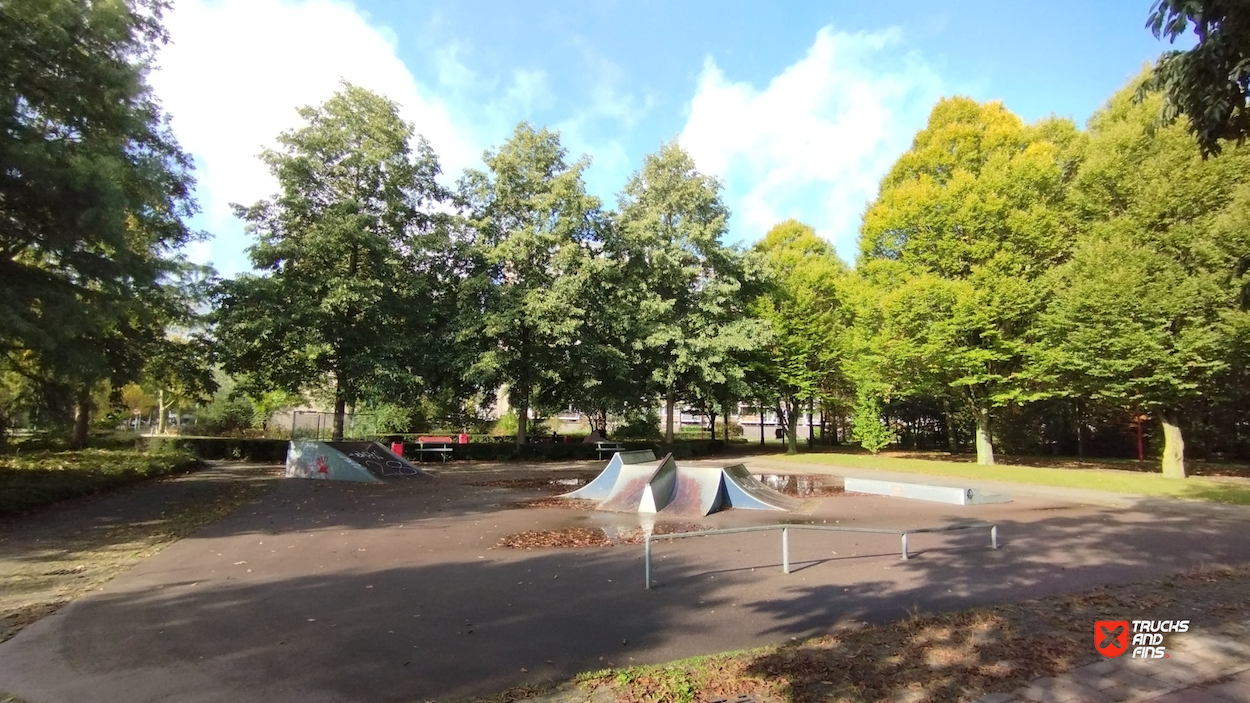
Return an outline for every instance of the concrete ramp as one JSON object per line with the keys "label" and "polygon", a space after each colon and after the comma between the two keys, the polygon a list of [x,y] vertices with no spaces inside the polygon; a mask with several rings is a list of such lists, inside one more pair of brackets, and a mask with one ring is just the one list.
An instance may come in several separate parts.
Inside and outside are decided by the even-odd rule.
{"label": "concrete ramp", "polygon": [[376,442],[325,442],[302,440],[292,440],[288,449],[285,476],[289,478],[302,478],[364,482],[378,482],[386,478],[413,477],[428,477],[428,474]]}
{"label": "concrete ramp", "polygon": [[610,494],[599,507],[600,510],[619,512],[656,512],[666,506],[670,501],[675,480],[676,466],[670,453],[659,461],[645,464],[622,465]]}
{"label": "concrete ramp", "polygon": [[726,507],[742,509],[791,511],[801,507],[802,501],[787,496],[761,483],[741,464],[725,468],[682,468],[677,465],[671,453],[656,461],[651,451],[618,452],[597,478],[584,487],[561,496],[602,501],[596,509],[617,512],[658,513],[664,516],[701,517]]}
{"label": "concrete ramp", "polygon": [[699,517],[705,516],[719,509],[723,502],[722,469],[714,468],[681,468],[676,474],[676,483],[671,500],[661,513],[665,515]]}
{"label": "concrete ramp", "polygon": [[1010,497],[1005,495],[989,494],[973,488],[915,483],[909,483],[857,478],[846,478],[844,482],[845,491],[890,496],[951,504],[962,505],[1010,502]]}
{"label": "concrete ramp", "polygon": [[801,501],[783,494],[767,486],[751,475],[744,465],[740,464],[721,469],[725,493],[724,502],[732,508],[746,509],[792,511],[800,507]]}
{"label": "concrete ramp", "polygon": [[569,493],[563,494],[558,497],[565,498],[604,501],[610,496],[623,466],[630,465],[657,462],[653,450],[641,450],[615,453],[607,466],[597,477],[585,486]]}

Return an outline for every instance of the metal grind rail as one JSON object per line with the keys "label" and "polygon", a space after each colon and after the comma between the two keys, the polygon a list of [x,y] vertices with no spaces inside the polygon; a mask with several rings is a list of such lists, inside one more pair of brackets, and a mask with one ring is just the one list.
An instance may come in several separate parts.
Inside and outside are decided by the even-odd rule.
{"label": "metal grind rail", "polygon": [[848,527],[821,525],[788,524],[770,525],[719,529],[658,535],[650,534],[645,537],[644,552],[645,588],[649,590],[652,586],[652,541],[657,540],[667,540],[728,534],[780,530],[782,534],[782,571],[786,574],[790,574],[789,545],[789,530],[799,530],[899,535],[901,539],[901,560],[909,559],[908,544],[908,536],[912,534],[925,533],[935,533],[974,529],[989,529],[992,549],[998,549],[997,525],[987,523],[962,523],[948,526],[906,529]]}

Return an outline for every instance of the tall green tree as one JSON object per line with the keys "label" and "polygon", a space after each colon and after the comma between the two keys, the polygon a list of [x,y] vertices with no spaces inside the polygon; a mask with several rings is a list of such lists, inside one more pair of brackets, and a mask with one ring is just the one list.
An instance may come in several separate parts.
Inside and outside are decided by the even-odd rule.
{"label": "tall green tree", "polygon": [[1039,289],[1033,282],[1063,257],[1067,247],[1062,206],[1079,139],[1072,123],[1055,119],[1028,126],[998,103],[979,104],[963,97],[941,100],[932,111],[928,124],[882,182],[879,196],[865,214],[860,240],[861,260],[898,262],[890,295],[883,299],[895,303],[894,314],[882,317],[882,342],[898,346],[892,355],[910,357],[903,365],[925,371],[928,382],[949,388],[975,413],[978,463],[993,464],[992,408],[1024,399],[1027,391],[1019,379],[1029,329],[1041,305]]}
{"label": "tall green tree", "polygon": [[439,301],[434,269],[441,267],[447,246],[446,226],[438,209],[447,196],[435,179],[439,172],[438,160],[427,142],[399,117],[397,106],[387,98],[347,83],[321,106],[300,109],[304,125],[277,137],[281,148],[261,155],[280,185],[278,196],[235,209],[257,240],[248,253],[258,272],[222,282],[214,318],[224,369],[245,379],[246,392],[255,395],[274,389],[295,392],[329,386],[334,402],[334,440],[343,438],[345,408],[367,398],[390,399],[420,388],[429,365],[439,363],[424,354],[432,332],[444,327],[433,317],[455,300]]}
{"label": "tall green tree", "polygon": [[[468,171],[460,184],[463,196],[469,205],[477,267],[465,281],[460,337],[474,352],[466,375],[486,389],[506,386],[510,406],[524,419],[537,400],[552,406],[573,397],[573,389],[584,383],[586,367],[580,348],[586,320],[587,299],[594,294],[594,255],[603,225],[599,199],[586,194],[581,175],[589,162],[585,159],[569,164],[557,133],[521,122],[505,145],[485,155],[487,171]],[[526,443],[526,421],[518,423],[517,444]]]}
{"label": "tall green tree", "polygon": [[1167,50],[1159,58],[1149,80],[1142,84],[1137,95],[1140,101],[1151,90],[1160,90],[1165,98],[1158,113],[1164,122],[1171,123],[1182,114],[1186,116],[1189,128],[1204,156],[1218,155],[1222,149],[1221,142],[1226,140],[1242,144],[1250,132],[1250,7],[1238,0],[1156,0],[1146,23],[1156,38],[1173,42],[1192,31],[1197,40],[1191,50]]}
{"label": "tall green tree", "polygon": [[766,362],[757,368],[760,374],[768,378],[778,399],[778,416],[786,431],[788,454],[797,452],[797,420],[809,402],[830,400],[847,386],[841,362],[845,350],[843,336],[846,315],[841,306],[838,288],[849,272],[830,244],[819,237],[812,228],[793,219],[774,226],[752,251],[761,258],[770,280],[768,291],[753,302],[751,311],[768,324],[772,339],[762,351]]}
{"label": "tall green tree", "polygon": [[170,314],[185,315],[189,308],[177,294],[190,268],[180,259],[179,248],[194,237],[183,219],[193,213],[191,163],[175,141],[146,79],[156,51],[167,39],[160,20],[169,3],[159,0],[125,0],[91,3],[74,0],[11,0],[0,4],[0,149],[0,331],[0,347],[10,367],[38,383],[46,397],[78,405],[72,444],[85,444],[94,387],[111,378],[119,386],[138,377],[147,347],[163,339]]}
{"label": "tall green tree", "polygon": [[1048,305],[1039,342],[1040,368],[1048,370],[1059,389],[1158,417],[1164,437],[1163,472],[1167,476],[1185,477],[1183,428],[1187,409],[1216,390],[1216,379],[1231,368],[1250,364],[1239,344],[1236,330],[1244,329],[1246,312],[1237,305],[1241,282],[1234,273],[1240,252],[1250,251],[1250,149],[1228,148],[1219,157],[1201,158],[1193,137],[1181,124],[1159,129],[1154,122],[1164,98],[1156,93],[1139,102],[1133,98],[1150,77],[1142,75],[1118,92],[1091,120],[1087,155],[1073,183],[1070,203],[1079,217],[1080,243],[1071,260],[1049,275],[1053,297]]}
{"label": "tall green tree", "polygon": [[675,141],[646,157],[642,169],[633,175],[619,197],[619,228],[629,278],[642,288],[635,314],[642,328],[642,341],[654,391],[665,399],[665,442],[672,442],[676,404],[712,388],[743,377],[741,355],[759,345],[766,330],[759,320],[746,315],[746,304],[753,296],[741,253],[723,245],[728,213],[720,197],[720,182],[698,171],[693,160]]}

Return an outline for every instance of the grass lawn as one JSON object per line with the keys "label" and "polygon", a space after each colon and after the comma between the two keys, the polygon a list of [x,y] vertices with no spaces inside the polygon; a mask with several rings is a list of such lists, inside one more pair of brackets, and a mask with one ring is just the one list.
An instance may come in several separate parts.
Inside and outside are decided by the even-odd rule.
{"label": "grass lawn", "polygon": [[950,461],[909,457],[847,453],[821,453],[786,456],[778,454],[770,458],[804,464],[816,464],[951,477],[979,479],[1165,497],[1200,500],[1250,506],[1250,482],[1231,477],[1207,476],[1192,476],[1183,480],[1165,478],[1159,474],[1143,472],[1136,462],[1123,462],[1125,468],[1118,468],[1116,463],[1106,462],[1092,463],[1062,462],[1061,466],[1032,466],[1005,464],[983,466],[963,461]]}
{"label": "grass lawn", "polygon": [[0,516],[28,511],[61,500],[94,494],[112,488],[143,480],[187,471],[198,465],[197,459],[189,453],[171,450],[147,452],[130,449],[88,449],[76,451],[61,451],[43,450],[16,453],[0,456]]}

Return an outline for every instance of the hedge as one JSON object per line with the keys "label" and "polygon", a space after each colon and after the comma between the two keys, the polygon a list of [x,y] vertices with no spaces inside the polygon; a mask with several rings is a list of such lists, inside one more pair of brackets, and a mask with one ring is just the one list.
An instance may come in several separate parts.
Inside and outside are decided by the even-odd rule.
{"label": "hedge", "polygon": [[[282,463],[285,459],[289,440],[278,439],[216,438],[202,437],[144,437],[139,443],[151,449],[167,446],[192,453],[201,460],[237,460]],[[453,445],[452,459],[457,460],[490,461],[561,461],[594,460],[600,457],[594,444],[574,443],[537,443],[518,446],[514,443],[472,442]],[[628,450],[653,450],[658,457],[671,451],[677,459],[716,455],[723,451],[725,444],[722,440],[678,440],[668,449],[660,442],[638,441],[625,441],[620,443]],[[406,443],[410,448],[415,443]]]}
{"label": "hedge", "polygon": [[190,452],[202,460],[238,460],[271,463],[281,463],[285,461],[289,442],[284,439],[216,438],[208,437],[143,437],[140,442],[153,449],[163,445]]}

